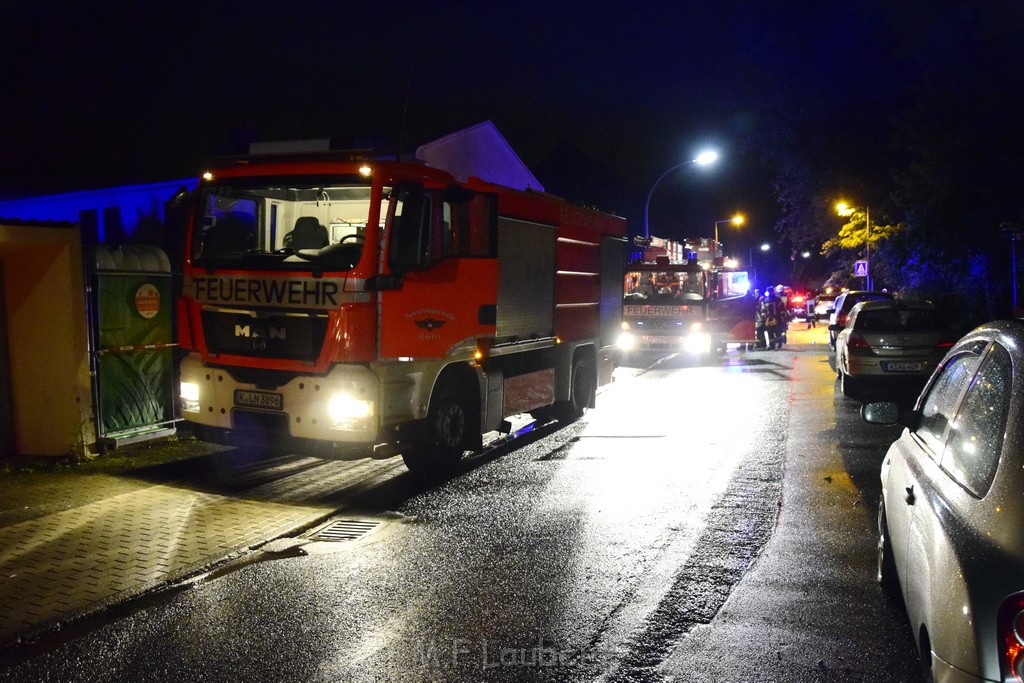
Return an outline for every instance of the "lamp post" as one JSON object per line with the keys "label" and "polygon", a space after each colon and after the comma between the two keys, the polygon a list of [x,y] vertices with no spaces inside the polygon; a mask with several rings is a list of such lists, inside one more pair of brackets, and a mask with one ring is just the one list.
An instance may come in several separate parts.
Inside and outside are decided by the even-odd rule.
{"label": "lamp post", "polygon": [[719,236],[718,225],[725,223],[731,223],[737,226],[743,225],[746,217],[738,213],[731,218],[718,221],[715,222],[715,232],[714,234],[716,245],[719,243]]}
{"label": "lamp post", "polygon": [[644,236],[645,238],[650,236],[648,220],[649,204],[654,191],[657,186],[668,174],[677,169],[690,164],[696,164],[702,166],[706,166],[715,162],[718,157],[718,153],[710,150],[701,153],[694,159],[685,161],[675,165],[666,170],[654,183],[647,194],[644,206],[643,223]]}
{"label": "lamp post", "polygon": [[[865,261],[866,267],[865,286],[867,290],[872,290],[872,285],[870,255],[870,209],[866,205],[865,210],[865,228],[866,232],[865,241]],[[838,202],[836,206],[837,213],[841,216],[850,216],[854,212],[854,208],[843,202]]]}
{"label": "lamp post", "polygon": [[[757,280],[757,272],[754,267],[753,252],[753,246],[748,251],[748,258],[751,270],[754,277],[754,282],[758,281]],[[769,243],[762,243],[759,248],[762,252],[768,253],[771,247]]]}

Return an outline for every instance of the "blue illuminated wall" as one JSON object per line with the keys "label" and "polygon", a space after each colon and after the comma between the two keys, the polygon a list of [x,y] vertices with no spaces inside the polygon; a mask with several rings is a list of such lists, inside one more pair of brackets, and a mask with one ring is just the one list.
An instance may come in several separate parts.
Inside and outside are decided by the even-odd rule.
{"label": "blue illuminated wall", "polygon": [[0,202],[0,219],[75,222],[82,226],[84,231],[94,231],[97,242],[116,244],[129,240],[142,226],[164,224],[164,204],[183,188],[194,190],[197,184],[196,178],[139,185],[135,185],[26,198]]}

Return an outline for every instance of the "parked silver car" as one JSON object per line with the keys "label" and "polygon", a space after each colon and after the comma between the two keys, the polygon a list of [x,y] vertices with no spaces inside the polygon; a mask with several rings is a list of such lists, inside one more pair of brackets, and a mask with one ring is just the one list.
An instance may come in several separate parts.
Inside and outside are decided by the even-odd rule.
{"label": "parked silver car", "polygon": [[1024,323],[1006,320],[977,328],[955,344],[930,379],[912,411],[900,417],[896,403],[870,403],[862,407],[862,415],[867,422],[905,425],[902,435],[890,446],[881,469],[882,495],[879,508],[878,577],[884,588],[901,591],[928,681],[1020,681],[1024,676],[1024,419]]}
{"label": "parked silver car", "polygon": [[915,397],[955,340],[950,331],[950,321],[932,304],[926,301],[900,300],[877,301],[863,301],[852,307],[847,324],[838,334],[835,344],[835,366],[842,393],[848,397],[861,398],[868,389],[908,390]]}

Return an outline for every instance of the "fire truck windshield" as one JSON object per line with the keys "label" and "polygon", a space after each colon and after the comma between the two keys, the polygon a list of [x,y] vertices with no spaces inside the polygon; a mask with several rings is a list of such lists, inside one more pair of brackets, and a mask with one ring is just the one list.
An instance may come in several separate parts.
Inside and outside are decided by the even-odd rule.
{"label": "fire truck windshield", "polygon": [[679,271],[636,271],[626,273],[624,293],[624,303],[646,302],[656,304],[700,302],[706,298],[706,274],[702,271],[693,272]]}
{"label": "fire truck windshield", "polygon": [[192,238],[192,261],[198,265],[231,268],[245,267],[278,270],[351,270],[359,261],[362,253],[365,231],[369,220],[383,221],[386,214],[386,198],[384,209],[371,206],[371,187],[365,178],[354,176],[293,176],[281,177],[258,176],[243,178],[230,178],[201,185]]}

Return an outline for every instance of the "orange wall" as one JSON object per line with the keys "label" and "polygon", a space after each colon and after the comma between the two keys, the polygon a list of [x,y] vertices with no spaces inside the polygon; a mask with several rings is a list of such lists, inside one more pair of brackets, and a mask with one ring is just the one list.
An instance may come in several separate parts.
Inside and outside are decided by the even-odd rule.
{"label": "orange wall", "polygon": [[80,233],[77,226],[63,225],[56,227],[0,225],[0,257],[3,261],[5,285],[12,387],[14,399],[14,425],[17,455],[34,456],[84,455],[96,440],[93,414],[88,355],[85,291]]}

